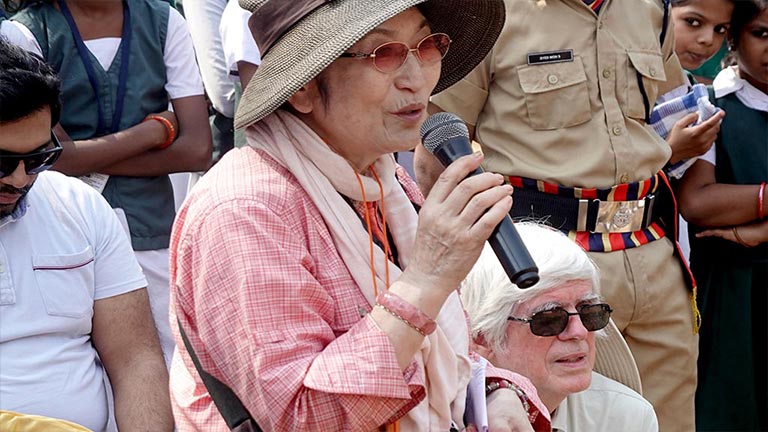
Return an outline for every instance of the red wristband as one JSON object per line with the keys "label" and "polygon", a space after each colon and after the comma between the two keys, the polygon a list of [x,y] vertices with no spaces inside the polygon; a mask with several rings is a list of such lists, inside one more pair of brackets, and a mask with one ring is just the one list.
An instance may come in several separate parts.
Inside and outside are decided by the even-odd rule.
{"label": "red wristband", "polygon": [[758,218],[762,220],[763,219],[765,218],[764,208],[765,192],[766,186],[766,182],[762,182],[758,191]]}
{"label": "red wristband", "polygon": [[147,116],[144,120],[145,122],[152,120],[158,121],[163,124],[166,129],[167,137],[165,142],[155,148],[155,150],[161,150],[166,148],[170,146],[174,141],[176,137],[176,132],[174,127],[172,123],[167,119],[158,115],[152,114]]}
{"label": "red wristband", "polygon": [[380,307],[405,323],[424,336],[428,335],[435,331],[437,325],[430,317],[410,303],[392,293],[387,291],[379,294],[376,300],[376,305]]}

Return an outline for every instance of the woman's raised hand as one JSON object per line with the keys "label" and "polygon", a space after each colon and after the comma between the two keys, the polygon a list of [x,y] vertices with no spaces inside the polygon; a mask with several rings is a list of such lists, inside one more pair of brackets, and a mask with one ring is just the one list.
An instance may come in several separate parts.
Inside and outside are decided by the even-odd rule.
{"label": "woman's raised hand", "polygon": [[485,242],[496,227],[507,214],[512,206],[512,186],[504,184],[503,176],[491,173],[485,173],[467,178],[465,177],[480,166],[482,154],[476,153],[458,159],[446,168],[435,183],[420,212],[417,233],[411,261],[401,278],[410,284],[426,288],[443,290],[446,295],[456,289],[477,260]]}

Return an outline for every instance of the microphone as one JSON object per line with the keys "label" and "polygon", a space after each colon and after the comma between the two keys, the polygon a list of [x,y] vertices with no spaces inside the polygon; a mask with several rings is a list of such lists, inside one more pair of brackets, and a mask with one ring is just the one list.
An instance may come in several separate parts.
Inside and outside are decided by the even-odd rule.
{"label": "microphone", "polygon": [[[506,215],[493,232],[488,240],[490,245],[512,283],[523,289],[531,287],[539,281],[538,269],[517,231],[509,215]],[[461,157],[472,153],[469,137],[468,129],[462,120],[454,114],[442,112],[430,116],[422,125],[420,129],[423,144],[426,150],[438,158],[443,165],[447,167],[453,161]],[[482,169],[478,168],[467,177],[483,173]]]}

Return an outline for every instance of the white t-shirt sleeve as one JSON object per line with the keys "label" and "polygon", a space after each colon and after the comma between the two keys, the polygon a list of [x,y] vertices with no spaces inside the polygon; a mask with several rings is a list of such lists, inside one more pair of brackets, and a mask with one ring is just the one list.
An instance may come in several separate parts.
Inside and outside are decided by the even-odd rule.
{"label": "white t-shirt sleeve", "polygon": [[169,5],[170,10],[164,55],[167,77],[165,88],[171,100],[190,96],[203,95],[204,91],[200,71],[197,64],[192,40],[186,22],[179,12]]}
{"label": "white t-shirt sleeve", "polygon": [[5,21],[0,22],[0,35],[6,38],[11,43],[42,57],[42,51],[38,42],[30,30],[22,24],[18,22],[5,20]]}
{"label": "white t-shirt sleeve", "polygon": [[715,145],[713,144],[707,152],[699,157],[700,160],[702,160],[706,161],[710,163],[714,166],[716,166],[716,154]]}
{"label": "white t-shirt sleeve", "polygon": [[227,68],[231,71],[237,70],[237,62],[242,61],[248,62],[256,65],[260,65],[260,52],[252,35],[248,26],[248,21],[251,14],[246,10],[240,7],[237,0],[229,0],[222,16],[219,29],[221,37],[225,60]]}
{"label": "white t-shirt sleeve", "polygon": [[128,236],[111,207],[101,195],[89,187],[81,185],[82,192],[84,196],[83,205],[80,210],[92,228],[94,236],[94,300],[103,299],[146,287],[147,281],[135,256]]}

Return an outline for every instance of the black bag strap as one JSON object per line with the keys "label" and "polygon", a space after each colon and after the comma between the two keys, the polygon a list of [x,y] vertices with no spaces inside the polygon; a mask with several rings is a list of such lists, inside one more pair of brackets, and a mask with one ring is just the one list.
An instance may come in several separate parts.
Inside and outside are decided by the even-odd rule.
{"label": "black bag strap", "polygon": [[660,46],[663,47],[666,37],[669,20],[670,6],[670,0],[662,0],[663,8],[664,9],[662,27],[660,35]]}
{"label": "black bag strap", "polygon": [[192,347],[180,322],[177,320],[179,329],[184,345],[192,360],[198,373],[209,393],[215,405],[224,419],[231,431],[240,432],[262,432],[262,430],[255,421],[237,396],[230,388],[213,376],[209,374],[203,369],[195,352]]}
{"label": "black bag strap", "polygon": [[[642,97],[645,111],[645,123],[649,125],[651,121],[650,119],[652,107],[650,102],[656,102],[649,100],[640,72],[636,72],[636,78]],[[670,5],[671,0],[661,0],[663,7],[663,20],[660,35],[660,49],[662,49],[666,38],[669,21]]]}

